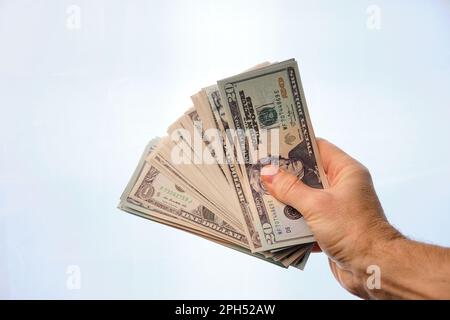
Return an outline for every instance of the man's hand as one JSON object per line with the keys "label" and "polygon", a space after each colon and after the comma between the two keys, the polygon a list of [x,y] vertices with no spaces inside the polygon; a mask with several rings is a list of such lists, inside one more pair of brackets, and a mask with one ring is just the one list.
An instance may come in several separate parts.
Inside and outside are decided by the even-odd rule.
{"label": "man's hand", "polygon": [[[304,184],[294,176],[270,166],[263,168],[262,179],[269,192],[280,201],[294,207],[302,214],[313,233],[320,247],[328,256],[332,272],[342,286],[352,293],[364,298],[381,297],[426,297],[433,296],[433,292],[420,292],[420,288],[404,288],[411,279],[405,279],[402,284],[402,274],[415,275],[412,265],[419,265],[422,258],[430,258],[428,251],[436,253],[436,263],[448,263],[450,250],[416,243],[408,240],[388,223],[374,189],[370,173],[364,166],[331,143],[320,138],[317,141],[325,172],[329,181],[329,187],[325,189],[314,189]],[[373,263],[381,266],[385,272],[383,280],[387,291],[375,292],[367,288],[366,283],[368,275],[366,271],[368,266]],[[413,257],[409,251],[424,252],[429,257]],[[443,290],[448,289],[447,296],[450,292],[449,279],[439,282],[444,285]],[[449,275],[447,266],[445,276]],[[431,289],[428,282],[427,289]]]}

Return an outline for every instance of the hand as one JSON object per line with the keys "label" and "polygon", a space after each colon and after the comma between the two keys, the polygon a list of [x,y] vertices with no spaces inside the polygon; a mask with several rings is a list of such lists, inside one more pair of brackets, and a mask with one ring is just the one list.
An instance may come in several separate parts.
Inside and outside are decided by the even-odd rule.
{"label": "hand", "polygon": [[262,179],[269,192],[280,201],[294,207],[302,214],[313,233],[321,249],[328,255],[331,269],[334,275],[343,287],[352,293],[364,298],[368,298],[369,294],[366,289],[366,280],[368,276],[366,272],[368,257],[379,247],[386,247],[391,240],[403,237],[387,221],[375,191],[369,171],[361,164],[331,143],[322,139],[317,139],[320,154],[322,158],[324,169],[329,181],[329,189],[315,189],[306,185],[290,174],[282,171],[275,167],[265,167],[262,172]]}

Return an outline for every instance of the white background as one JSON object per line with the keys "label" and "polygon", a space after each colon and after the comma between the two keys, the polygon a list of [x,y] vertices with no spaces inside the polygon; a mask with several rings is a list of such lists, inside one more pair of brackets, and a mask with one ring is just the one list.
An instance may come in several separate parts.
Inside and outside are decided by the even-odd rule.
{"label": "white background", "polygon": [[[115,208],[119,197],[130,176],[147,141],[156,135],[163,135],[166,127],[190,106],[190,96],[200,88],[264,61],[279,61],[290,58],[297,58],[316,134],[334,142],[366,165],[371,171],[387,216],[396,227],[414,239],[450,246],[449,138],[450,134],[450,6],[448,1],[200,1],[0,1],[0,298],[281,298],[353,298],[335,282],[323,254],[312,256],[305,271],[285,270],[181,232],[124,213]],[[380,20],[373,25],[373,8],[381,11]],[[79,26],[73,19],[79,12]]]}

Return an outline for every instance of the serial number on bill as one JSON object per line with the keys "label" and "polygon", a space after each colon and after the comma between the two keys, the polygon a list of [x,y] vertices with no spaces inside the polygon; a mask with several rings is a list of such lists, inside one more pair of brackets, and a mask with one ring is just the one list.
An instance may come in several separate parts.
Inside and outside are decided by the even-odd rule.
{"label": "serial number on bill", "polygon": [[210,314],[227,315],[273,315],[275,312],[275,305],[264,305],[259,304],[255,305],[249,304],[250,305],[244,304],[241,305],[237,304],[222,304],[217,307],[205,306],[189,306],[184,304],[181,306],[176,307],[175,312],[176,315],[197,315],[201,316],[205,318]]}

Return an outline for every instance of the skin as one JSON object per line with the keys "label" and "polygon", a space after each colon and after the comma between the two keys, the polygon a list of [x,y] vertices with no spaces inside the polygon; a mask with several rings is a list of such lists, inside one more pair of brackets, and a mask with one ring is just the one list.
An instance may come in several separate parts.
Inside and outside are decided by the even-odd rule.
{"label": "skin", "polygon": [[[329,258],[330,269],[337,280],[344,288],[353,294],[366,299],[450,299],[450,249],[418,242],[408,239],[399,232],[387,221],[373,185],[371,176],[367,168],[334,145],[324,139],[316,139],[323,162],[324,169],[329,181],[329,189],[314,189],[304,184],[294,176],[273,166],[264,167],[262,171],[262,179],[268,191],[278,200],[294,207],[302,213],[317,241],[316,251],[322,250]],[[373,270],[371,266],[376,266],[380,272],[381,288],[373,288]]]}

